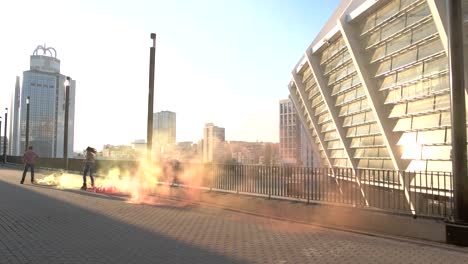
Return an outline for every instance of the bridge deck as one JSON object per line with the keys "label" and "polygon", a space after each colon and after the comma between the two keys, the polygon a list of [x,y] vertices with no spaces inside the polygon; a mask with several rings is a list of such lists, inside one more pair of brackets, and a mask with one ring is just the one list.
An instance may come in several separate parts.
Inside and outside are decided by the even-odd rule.
{"label": "bridge deck", "polygon": [[[73,190],[61,190],[48,186],[29,184],[29,177],[24,185],[19,185],[21,171],[0,167],[0,263],[279,263],[468,263],[468,253],[461,250],[451,250],[449,246],[440,247],[392,240],[260,217],[201,205],[161,198],[153,205],[132,204],[127,202],[125,197]],[[38,173],[36,179],[45,176]]]}

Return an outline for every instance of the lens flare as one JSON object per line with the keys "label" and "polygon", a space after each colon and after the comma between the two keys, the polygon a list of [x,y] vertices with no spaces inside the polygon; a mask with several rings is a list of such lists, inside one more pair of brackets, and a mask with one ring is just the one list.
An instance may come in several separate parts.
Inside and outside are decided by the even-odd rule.
{"label": "lens flare", "polygon": [[[127,170],[121,170],[118,168],[112,168],[105,174],[100,173],[95,179],[95,187],[88,190],[99,193],[124,195],[128,197],[128,202],[139,204],[157,204],[160,197],[170,197],[172,187],[179,186],[192,187],[190,188],[179,188],[184,194],[185,200],[191,200],[197,197],[203,182],[204,171],[202,166],[188,166],[183,168],[179,162],[169,161],[164,161],[157,163],[150,163],[145,160],[141,160],[137,169],[131,172]],[[58,189],[79,189],[83,183],[83,176],[78,174],[63,172],[56,172],[36,181],[39,184],[53,186]],[[88,175],[87,183],[89,187],[90,180]]]}

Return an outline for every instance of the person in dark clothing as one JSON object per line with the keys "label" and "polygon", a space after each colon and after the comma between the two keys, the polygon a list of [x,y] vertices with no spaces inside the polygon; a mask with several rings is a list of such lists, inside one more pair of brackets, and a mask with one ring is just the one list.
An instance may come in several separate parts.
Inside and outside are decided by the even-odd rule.
{"label": "person in dark clothing", "polygon": [[89,170],[90,180],[91,178],[91,185],[93,189],[94,187],[94,181],[93,172],[94,168],[95,158],[97,151],[93,148],[88,146],[86,150],[85,159],[84,169],[83,174],[83,185],[80,189],[85,190],[87,189],[86,176]]}
{"label": "person in dark clothing", "polygon": [[25,179],[25,177],[29,168],[31,169],[31,183],[34,184],[34,168],[36,160],[38,157],[38,155],[33,151],[33,147],[31,146],[29,146],[27,151],[24,153],[23,158],[24,170],[22,176],[21,182],[19,183],[23,184]]}

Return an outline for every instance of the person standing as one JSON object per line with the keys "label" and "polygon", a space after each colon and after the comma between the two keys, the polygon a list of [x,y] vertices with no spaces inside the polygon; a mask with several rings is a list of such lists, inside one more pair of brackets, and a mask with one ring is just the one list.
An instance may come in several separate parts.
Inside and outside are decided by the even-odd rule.
{"label": "person standing", "polygon": [[94,189],[94,181],[93,172],[94,168],[95,158],[97,151],[93,148],[88,146],[86,150],[85,157],[85,162],[83,176],[83,186],[81,187],[82,191],[87,189],[86,177],[89,170],[90,177],[91,181],[91,185]]}
{"label": "person standing", "polygon": [[31,183],[34,184],[34,168],[36,160],[38,157],[38,155],[33,151],[33,147],[31,146],[29,146],[27,151],[24,153],[23,158],[22,160],[24,165],[24,169],[21,181],[20,183],[23,184],[25,179],[25,177],[29,168],[31,169]]}

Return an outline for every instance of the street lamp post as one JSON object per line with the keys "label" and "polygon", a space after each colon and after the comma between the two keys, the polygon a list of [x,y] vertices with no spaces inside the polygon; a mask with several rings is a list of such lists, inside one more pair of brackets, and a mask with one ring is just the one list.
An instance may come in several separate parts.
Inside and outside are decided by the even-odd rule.
{"label": "street lamp post", "polygon": [[65,86],[65,111],[64,130],[64,145],[63,149],[64,153],[63,152],[64,160],[65,165],[64,163],[65,170],[68,170],[68,122],[69,116],[68,118],[69,110],[69,97],[70,81],[70,77],[66,77]]}
{"label": "street lamp post", "polygon": [[29,95],[26,99],[26,131],[25,146],[25,150],[27,150],[29,145],[29,121],[30,103],[30,99]]}
{"label": "street lamp post", "polygon": [[156,35],[155,33],[151,33],[151,38],[153,41],[153,45],[150,49],[150,58],[149,81],[149,85],[148,108],[147,131],[147,160],[151,162],[152,143],[153,121],[153,115],[154,93],[154,81],[155,59],[156,39]]}
{"label": "street lamp post", "polygon": [[467,140],[466,127],[465,93],[463,41],[463,4],[461,0],[451,0],[446,2],[448,3],[448,33],[450,85],[451,107],[452,168],[453,174],[453,183],[454,221],[447,223],[446,228],[447,242],[453,244],[464,246],[468,246],[468,183],[467,160],[467,151],[466,144]]}
{"label": "street lamp post", "polygon": [[7,152],[6,154],[7,146],[7,128],[8,112],[8,108],[5,108],[5,117],[4,134],[4,138],[3,155],[3,162],[6,163],[7,161]]}

